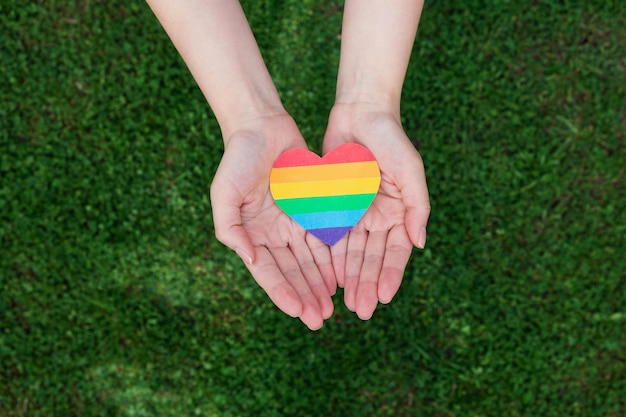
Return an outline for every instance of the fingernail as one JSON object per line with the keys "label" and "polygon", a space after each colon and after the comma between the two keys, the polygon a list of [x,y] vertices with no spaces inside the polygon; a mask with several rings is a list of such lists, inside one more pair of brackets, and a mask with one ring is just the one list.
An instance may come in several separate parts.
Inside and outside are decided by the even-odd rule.
{"label": "fingernail", "polygon": [[422,227],[419,231],[417,243],[418,248],[423,249],[424,249],[426,241],[426,228],[424,227]]}
{"label": "fingernail", "polygon": [[246,264],[251,265],[252,265],[252,259],[250,255],[249,255],[244,251],[239,248],[235,248],[235,251],[237,254]]}

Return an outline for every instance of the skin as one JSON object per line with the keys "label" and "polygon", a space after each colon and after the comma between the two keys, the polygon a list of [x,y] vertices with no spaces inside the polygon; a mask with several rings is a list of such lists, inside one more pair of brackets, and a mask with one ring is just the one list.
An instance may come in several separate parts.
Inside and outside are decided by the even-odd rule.
{"label": "skin", "polygon": [[269,174],[275,159],[285,150],[292,147],[307,147],[293,120],[284,109],[268,72],[239,2],[234,0],[149,0],[148,3],[180,53],[213,110],[222,131],[225,151],[211,186],[211,197],[216,237],[240,256],[255,279],[280,310],[293,317],[297,317],[312,330],[319,329],[333,311],[331,296],[336,291],[336,280],[332,266],[329,248],[314,241],[274,204],[269,189]]}
{"label": "skin", "polygon": [[380,190],[371,207],[346,237],[332,247],[332,257],[338,285],[344,288],[344,299],[346,306],[364,320],[371,318],[378,302],[389,303],[399,288],[413,245],[423,249],[426,239],[426,227],[430,211],[430,205],[422,159],[402,129],[400,115],[400,102],[402,87],[424,1],[395,0],[392,7],[383,0],[346,0],[343,22],[341,54],[335,104],[330,115],[323,148],[324,153],[343,143],[355,142],[366,146],[376,156],[381,172]]}
{"label": "skin", "polygon": [[259,120],[229,137],[227,146],[211,187],[211,196],[216,233],[219,240],[239,253],[257,282],[280,309],[292,317],[299,317],[311,330],[320,329],[324,320],[332,316],[333,306],[330,296],[335,293],[336,280],[332,266],[329,248],[316,239],[311,238],[276,205],[269,191],[269,176],[274,161],[283,150],[294,147],[305,147],[305,143],[291,117],[282,115]]}
{"label": "skin", "polygon": [[378,160],[382,175],[380,191],[366,215],[349,234],[331,249],[296,225],[274,202],[269,191],[269,174],[275,160],[284,150],[295,147],[306,148],[306,144],[295,123],[283,107],[239,2],[235,0],[147,0],[149,4],[184,60],[210,105],[219,123],[224,141],[224,153],[210,189],[216,237],[241,257],[249,271],[279,309],[293,317],[297,317],[312,330],[319,329],[333,311],[332,297],[338,284],[345,288],[345,305],[364,319],[370,318],[378,302],[389,302],[398,290],[413,245],[423,248],[429,208],[423,163],[401,128],[399,105],[402,85],[422,6],[422,1],[396,0],[392,9],[384,0],[347,0],[345,4],[341,54],[336,101],[331,113],[324,141],[324,153],[342,143],[357,142],[369,148]]}

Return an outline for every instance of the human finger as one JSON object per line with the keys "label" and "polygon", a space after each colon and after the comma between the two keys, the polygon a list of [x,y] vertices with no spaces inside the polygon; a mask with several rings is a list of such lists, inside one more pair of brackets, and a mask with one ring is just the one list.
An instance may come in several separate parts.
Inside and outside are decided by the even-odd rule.
{"label": "human finger", "polygon": [[405,222],[407,233],[412,244],[419,248],[424,248],[426,241],[426,229],[431,207],[429,197],[423,161],[417,150],[413,150],[411,158],[406,158],[409,162],[407,167],[401,170],[397,177],[398,186],[402,196],[403,203],[406,207]]}
{"label": "human finger", "polygon": [[247,265],[253,264],[255,260],[255,249],[249,236],[243,225],[241,214],[241,207],[243,203],[242,197],[236,192],[232,191],[235,188],[228,185],[226,180],[221,178],[218,170],[218,172],[211,186],[210,195],[214,224],[216,238],[225,245],[235,251]]}
{"label": "human finger", "polygon": [[335,272],[333,267],[330,248],[320,240],[308,232],[305,237],[306,244],[309,248],[314,259],[314,261],[318,268],[326,285],[328,292],[331,296],[336,293],[337,283]]}
{"label": "human finger", "polygon": [[405,268],[411,255],[412,245],[404,225],[400,224],[393,227],[390,231],[387,239],[384,258],[378,284],[378,298],[380,302],[386,304],[390,302],[397,292],[401,284],[403,277]]}
{"label": "human finger", "polygon": [[358,286],[356,294],[356,312],[359,318],[363,320],[368,320],[373,314],[378,303],[378,283],[385,253],[385,246],[387,238],[387,230],[383,231],[370,231],[368,234]]}
{"label": "human finger", "polygon": [[320,306],[315,295],[309,286],[294,255],[289,248],[285,247],[279,248],[270,248],[270,253],[275,260],[282,274],[296,292],[302,303],[302,311],[299,318],[309,329],[314,330],[320,329],[323,323],[323,319]]}
{"label": "human finger", "polygon": [[364,253],[368,237],[366,229],[359,227],[355,227],[349,232],[345,262],[344,302],[350,311],[356,311],[356,297],[363,261]]}
{"label": "human finger", "polygon": [[258,284],[267,294],[275,305],[283,312],[292,317],[301,317],[303,310],[303,305],[300,297],[296,291],[292,286],[285,278],[274,258],[267,248],[261,246],[256,248],[256,262],[252,264],[246,264],[248,269]]}
{"label": "human finger", "polygon": [[330,248],[331,257],[333,269],[336,278],[337,284],[340,288],[345,288],[345,271],[347,250],[347,246],[349,234],[347,234],[342,238]]}
{"label": "human finger", "polygon": [[316,263],[308,245],[302,240],[298,239],[289,246],[311,291],[314,295],[319,305],[321,314],[323,319],[329,318],[332,314],[334,308],[328,288]]}

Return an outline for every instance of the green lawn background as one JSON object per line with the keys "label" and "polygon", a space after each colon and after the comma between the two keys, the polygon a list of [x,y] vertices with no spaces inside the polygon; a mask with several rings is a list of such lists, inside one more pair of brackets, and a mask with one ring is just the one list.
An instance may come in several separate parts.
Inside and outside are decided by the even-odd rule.
{"label": "green lawn background", "polygon": [[[7,1],[0,3],[0,417],[37,416],[611,416],[626,416],[626,181],[626,4],[622,1],[430,1],[426,3],[405,85],[402,107],[404,129],[418,145],[425,160],[432,203],[427,250],[414,252],[397,298],[363,323],[343,306],[340,292],[335,298],[336,312],[320,331],[314,333],[276,309],[233,254],[214,239],[208,189],[222,151],[220,131],[202,95],[147,5],[141,2],[103,1]],[[246,0],[242,2],[285,106],[297,120],[312,149],[319,152],[328,112],[332,104],[339,51],[342,2]]]}

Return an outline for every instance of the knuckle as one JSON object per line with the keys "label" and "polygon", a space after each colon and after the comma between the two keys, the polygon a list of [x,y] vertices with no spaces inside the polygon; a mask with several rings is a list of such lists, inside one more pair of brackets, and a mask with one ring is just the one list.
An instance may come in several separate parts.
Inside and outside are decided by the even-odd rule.
{"label": "knuckle", "polygon": [[218,241],[227,246],[228,246],[228,231],[226,228],[216,225],[215,226],[215,236]]}
{"label": "knuckle", "polygon": [[402,245],[396,244],[394,244],[387,247],[385,251],[389,252],[406,255],[404,254],[410,254],[411,250],[407,247]]}
{"label": "knuckle", "polygon": [[374,265],[382,263],[383,259],[383,255],[377,254],[371,253],[373,254],[367,254],[364,258],[364,264],[367,265]]}

